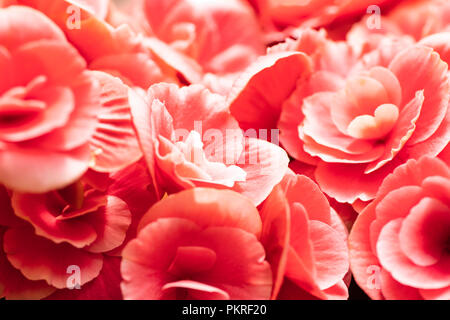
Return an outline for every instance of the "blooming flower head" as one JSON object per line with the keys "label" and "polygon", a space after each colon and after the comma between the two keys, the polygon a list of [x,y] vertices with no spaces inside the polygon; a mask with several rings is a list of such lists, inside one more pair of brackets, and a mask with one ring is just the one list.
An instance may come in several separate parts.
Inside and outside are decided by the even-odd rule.
{"label": "blooming flower head", "polygon": [[396,169],[393,174],[385,179],[375,199],[358,217],[349,238],[351,267],[356,280],[372,299],[449,299],[450,277],[450,255],[449,251],[450,231],[450,209],[449,205],[450,193],[450,172],[448,166],[440,160],[424,157],[417,161],[411,160]]}

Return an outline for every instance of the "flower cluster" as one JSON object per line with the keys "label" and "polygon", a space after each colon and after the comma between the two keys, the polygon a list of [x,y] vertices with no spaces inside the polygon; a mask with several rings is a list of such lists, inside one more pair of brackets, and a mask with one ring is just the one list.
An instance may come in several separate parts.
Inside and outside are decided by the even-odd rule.
{"label": "flower cluster", "polygon": [[0,299],[203,299],[263,300],[268,299],[352,299],[352,281],[372,299],[450,299],[450,51],[450,3],[445,0],[394,1],[390,0],[312,1],[270,0],[139,0],[127,1],[93,0],[0,0]]}

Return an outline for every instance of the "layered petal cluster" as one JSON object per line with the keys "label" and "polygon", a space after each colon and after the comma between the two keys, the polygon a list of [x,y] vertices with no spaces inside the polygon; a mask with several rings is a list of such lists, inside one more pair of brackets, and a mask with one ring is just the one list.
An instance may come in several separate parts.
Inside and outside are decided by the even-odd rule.
{"label": "layered petal cluster", "polygon": [[189,300],[221,300],[236,299],[241,300],[266,299],[270,298],[272,287],[272,275],[270,265],[265,259],[265,251],[260,241],[262,229],[261,219],[257,209],[248,199],[233,191],[202,188],[196,188],[171,195],[154,205],[145,215],[139,225],[137,238],[131,241],[124,250],[121,270],[123,279],[122,290],[125,299],[148,300],[184,299]]}
{"label": "layered petal cluster", "polygon": [[[134,16],[141,16],[140,24],[145,33],[151,36],[145,43],[167,64],[177,70],[187,83],[202,83],[215,92],[227,93],[236,77],[265,51],[262,30],[250,5],[240,0],[215,1],[171,0],[162,1],[156,0],[140,0],[131,2],[128,11]],[[139,11],[145,14],[139,15]]]}
{"label": "layered petal cluster", "polygon": [[[297,40],[289,40],[270,49],[268,55],[258,61],[236,83],[229,100],[231,112],[244,128],[278,127],[281,131],[280,140],[286,150],[297,160],[316,166],[315,177],[323,191],[340,202],[369,201],[373,199],[382,181],[395,167],[411,158],[416,159],[423,155],[436,156],[446,147],[450,138],[449,121],[449,84],[447,59],[446,34],[437,34],[416,44],[406,40],[387,40],[365,53],[345,42],[328,40],[324,32],[302,30],[297,32]],[[277,85],[276,80],[281,75],[287,81],[281,86]],[[342,188],[342,180],[349,182],[347,188]]]}
{"label": "layered petal cluster", "polygon": [[184,189],[198,187],[209,187],[221,189],[231,189],[246,195],[257,205],[265,199],[276,184],[280,182],[288,167],[289,160],[284,150],[264,140],[259,139],[256,131],[244,132],[240,129],[237,122],[231,115],[223,97],[212,93],[200,85],[179,88],[175,85],[157,84],[150,88],[146,97],[141,97],[138,93],[129,91],[133,118],[140,143],[157,191],[175,192]]}
{"label": "layered petal cluster", "polygon": [[274,28],[281,29],[294,26],[313,27],[321,27],[340,20],[346,19],[363,14],[367,12],[372,12],[374,7],[381,7],[385,8],[399,1],[385,0],[356,0],[352,1],[322,0],[296,1],[286,0],[247,0],[256,7],[262,21],[268,28]]}
{"label": "layered petal cluster", "polygon": [[[150,180],[142,164],[136,164],[113,175],[99,176],[89,172],[82,179],[66,188],[42,194],[31,194],[8,190],[1,186],[1,208],[0,223],[2,227],[0,255],[0,282],[3,289],[1,295],[11,299],[38,299],[47,297],[54,299],[121,299],[122,295],[119,289],[120,277],[119,269],[121,249],[128,240],[135,236],[138,221],[155,200],[148,188]],[[131,178],[135,180],[131,183],[127,182]]]}
{"label": "layered petal cluster", "polygon": [[68,40],[82,55],[90,69],[107,72],[122,79],[127,85],[140,87],[145,89],[152,84],[163,81],[172,82],[178,82],[177,71],[162,61],[152,48],[145,44],[141,36],[134,31],[132,25],[124,24],[122,20],[127,21],[127,19],[116,16],[121,16],[109,1],[77,0],[58,0],[54,1],[36,0],[11,0],[2,6],[15,5],[28,6],[41,12],[57,24]]}
{"label": "layered petal cluster", "polygon": [[38,12],[24,7],[14,6],[0,10],[0,68],[2,76],[0,82],[0,182],[10,188],[23,192],[45,192],[66,186],[81,177],[88,168],[91,157],[89,142],[97,125],[97,114],[100,109],[100,97],[98,93],[99,86],[96,80],[86,69],[86,63],[73,46],[68,43],[62,31],[46,17]]}
{"label": "layered petal cluster", "polygon": [[[370,46],[386,37],[409,37],[417,41],[433,34],[449,31],[450,17],[450,2],[443,0],[418,0],[414,1],[404,1],[398,6],[394,8],[386,15],[378,16],[376,21],[367,21],[371,19],[370,15],[360,22],[353,25],[346,37],[350,42],[362,44],[366,46]],[[374,28],[376,22],[380,28]],[[403,22],[408,20],[408,24]]]}
{"label": "layered petal cluster", "polygon": [[438,159],[425,157],[417,161],[411,160],[396,169],[383,183],[375,199],[360,215],[356,221],[349,238],[351,267],[355,278],[361,288],[373,299],[437,299],[446,300],[450,299],[450,254],[449,250],[450,236],[450,171],[447,164]]}
{"label": "layered petal cluster", "polygon": [[[416,45],[400,51],[394,56],[387,66],[374,66],[357,75],[348,78],[343,89],[332,93],[319,93],[305,99],[302,110],[306,118],[299,128],[300,136],[304,142],[304,150],[322,160],[318,166],[316,177],[323,190],[338,200],[344,202],[352,202],[358,199],[365,201],[372,199],[377,191],[382,180],[394,167],[410,158],[416,159],[424,155],[437,156],[446,146],[450,137],[450,131],[448,126],[449,112],[449,91],[448,66],[432,48]],[[338,177],[350,173],[347,179],[358,179],[361,183],[356,190],[340,191],[336,189]],[[318,117],[326,117],[329,121],[328,132],[312,129],[317,123]],[[414,70],[414,65],[421,65],[421,70]]]}
{"label": "layered petal cluster", "polygon": [[448,0],[101,0],[0,0],[0,299],[96,300],[145,299],[165,300],[350,299],[366,294],[373,299],[450,299],[449,213],[450,171],[450,4]]}
{"label": "layered petal cluster", "polygon": [[261,208],[261,216],[263,225],[262,242],[267,252],[267,258],[272,267],[274,282],[272,298],[277,299],[303,300],[308,299],[348,299],[347,283],[349,268],[347,242],[347,231],[342,221],[334,210],[330,206],[326,198],[315,183],[307,177],[289,172],[280,184],[276,186]]}

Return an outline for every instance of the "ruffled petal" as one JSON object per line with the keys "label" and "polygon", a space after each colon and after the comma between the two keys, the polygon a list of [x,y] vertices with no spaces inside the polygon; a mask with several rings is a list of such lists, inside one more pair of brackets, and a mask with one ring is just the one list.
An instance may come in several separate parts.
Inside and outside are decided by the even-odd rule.
{"label": "ruffled petal", "polygon": [[272,190],[274,186],[280,182],[288,168],[289,159],[284,150],[277,146],[266,141],[251,138],[246,140],[245,149],[237,165],[245,171],[246,177],[244,182],[237,182],[233,190],[238,192],[252,199],[255,205],[258,205],[265,200]]}
{"label": "ruffled petal", "polygon": [[[437,129],[443,120],[446,114],[450,95],[449,86],[450,86],[447,74],[448,67],[446,63],[440,59],[439,55],[430,48],[420,46],[416,46],[405,50],[398,54],[388,67],[396,76],[401,84],[403,97],[402,100],[405,104],[413,99],[417,91],[422,90],[425,98],[421,114],[417,122],[417,128],[409,143],[412,144],[424,141],[430,137]],[[421,66],[418,68],[413,66]]]}
{"label": "ruffled petal", "polygon": [[[282,53],[270,54],[258,59],[255,63],[248,68],[235,83],[228,97],[231,113],[238,121],[240,125],[244,130],[251,129],[267,129],[276,128],[277,123],[280,116],[282,104],[292,93],[296,87],[297,81],[301,78],[306,78],[311,72],[312,67],[311,62],[305,54],[299,53],[286,52]],[[277,81],[282,77],[284,81]]]}
{"label": "ruffled petal", "polygon": [[9,188],[22,192],[27,192],[42,193],[65,187],[76,181],[87,171],[89,163],[91,160],[91,153],[88,145],[85,145],[69,151],[59,151],[45,150],[34,148],[24,148],[8,146],[8,150],[2,150],[0,145],[0,181]]}
{"label": "ruffled petal", "polygon": [[405,256],[400,247],[399,238],[399,233],[403,219],[397,219],[391,221],[384,226],[380,234],[377,244],[377,255],[383,268],[390,272],[393,278],[404,285],[425,289],[440,289],[450,285],[450,273],[447,271],[450,270],[450,256],[443,257],[437,264],[426,267],[421,267],[414,264]]}
{"label": "ruffled petal", "polygon": [[[259,213],[249,199],[233,191],[201,188],[187,190],[167,197],[153,206],[144,216],[139,225],[138,232],[147,225],[161,218],[189,218],[201,227],[219,226],[240,228],[259,237],[261,233],[261,229],[262,225]],[[195,215],[191,214],[195,211]]]}
{"label": "ruffled petal", "polygon": [[128,103],[128,88],[118,79],[101,72],[92,72],[95,78],[100,82],[102,110],[98,116],[99,121],[94,134],[90,140],[91,147],[95,156],[95,165],[91,167],[97,171],[104,172],[118,171],[137,161],[142,155],[137,140],[131,119],[130,107]]}
{"label": "ruffled petal", "polygon": [[67,287],[71,273],[67,271],[72,266],[79,267],[80,273],[80,284],[81,286],[96,278],[102,269],[103,259],[101,255],[89,253],[66,244],[57,244],[33,234],[29,228],[22,228],[18,229],[10,229],[5,233],[4,240],[4,250],[10,263],[21,271],[24,276],[31,280],[44,280],[49,284],[59,289],[63,289]]}

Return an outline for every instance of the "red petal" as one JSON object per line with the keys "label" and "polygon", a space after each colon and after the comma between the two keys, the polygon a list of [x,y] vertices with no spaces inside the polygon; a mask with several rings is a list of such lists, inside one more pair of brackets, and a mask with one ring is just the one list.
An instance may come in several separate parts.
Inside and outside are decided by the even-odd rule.
{"label": "red petal", "polygon": [[205,72],[211,72],[216,74],[237,72],[244,68],[259,55],[264,53],[261,31],[252,10],[246,3],[235,0],[224,2],[214,2],[200,3],[188,1],[171,1],[163,2],[155,0],[145,1],[144,8],[148,22],[157,36],[165,42],[170,44],[192,58],[199,62]]}
{"label": "red petal", "polygon": [[[302,53],[279,53],[275,54],[270,54],[261,58],[251,66],[242,75],[236,82],[228,98],[231,112],[244,130],[251,129],[267,129],[276,128],[277,123],[280,116],[282,104],[292,93],[296,87],[297,82],[300,78],[308,76],[311,71],[311,62],[307,56]],[[283,82],[278,80],[283,78]]]}
{"label": "red petal", "polygon": [[[429,138],[437,129],[444,118],[447,111],[449,96],[449,83],[447,75],[448,65],[441,60],[438,54],[431,49],[421,46],[417,46],[405,50],[399,53],[391,63],[389,68],[398,78],[402,87],[403,103],[411,101],[419,90],[424,90],[425,99],[420,117],[417,123],[417,127],[415,132],[409,143],[410,144],[421,142]],[[420,68],[413,67],[420,66]]]}
{"label": "red petal", "polygon": [[381,287],[383,295],[387,300],[422,300],[421,296],[418,289],[404,285],[395,280],[386,270],[382,269],[381,274],[380,272]]}
{"label": "red petal", "polygon": [[89,64],[89,68],[92,70],[97,70],[105,72],[118,77],[126,84],[130,86],[136,86],[140,88],[149,88],[152,84],[164,81],[169,81],[168,76],[164,77],[161,70],[154,60],[152,60],[148,53],[143,53],[139,52],[137,53],[126,53],[101,56]]}
{"label": "red petal", "polygon": [[8,49],[13,50],[26,43],[45,39],[50,40],[56,40],[65,42],[65,37],[62,31],[53,23],[41,13],[35,10],[25,7],[12,6],[1,10],[0,17],[0,21],[3,21],[0,25],[0,43]]}
{"label": "red petal", "polygon": [[13,267],[9,262],[6,255],[3,250],[3,240],[4,232],[0,229],[0,296],[10,300],[27,300],[25,299],[34,300],[41,299],[49,295],[56,290],[54,287],[50,286],[43,280],[37,281],[33,281],[25,278],[21,272]]}
{"label": "red petal", "polygon": [[87,143],[94,133],[98,122],[97,116],[101,109],[98,92],[99,88],[98,83],[94,77],[88,72],[84,72],[73,81],[77,82],[71,87],[75,100],[75,108],[64,127],[54,130],[47,135],[40,138],[37,142],[38,145],[51,150],[68,150],[76,148],[83,144]]}
{"label": "red petal", "polygon": [[263,225],[262,226],[262,232],[261,241],[266,251],[267,259],[271,266],[274,279],[274,285],[272,293],[272,299],[276,299],[284,280],[288,251],[290,244],[290,234],[291,226],[289,205],[285,196],[285,194],[280,185],[277,185],[267,199],[265,201],[260,212]]}
{"label": "red petal", "polygon": [[121,249],[132,239],[136,236],[138,224],[143,216],[154,203],[158,200],[154,191],[151,186],[151,180],[146,167],[143,161],[142,161],[130,166],[110,176],[112,177],[113,181],[108,188],[107,194],[117,197],[126,202],[132,216],[131,224],[127,231],[126,238],[121,246],[115,249],[111,254],[120,253]]}
{"label": "red petal", "polygon": [[425,179],[432,176],[440,176],[450,178],[450,170],[446,164],[441,160],[437,158],[423,157],[419,160],[409,160],[406,164],[396,168],[393,173],[387,177],[381,186],[379,192],[378,197],[381,198],[391,191],[408,185],[417,186],[421,186]]}
{"label": "red petal", "polygon": [[245,182],[237,182],[233,190],[237,191],[251,199],[256,206],[265,200],[272,190],[274,186],[280,182],[288,168],[289,158],[283,149],[269,142],[257,139],[250,138],[246,140],[245,149],[237,165],[247,173]]}
{"label": "red petal", "polygon": [[12,197],[12,204],[15,210],[16,215],[30,222],[35,229],[36,234],[51,240],[56,243],[66,242],[78,248],[81,248],[92,243],[97,237],[95,230],[91,224],[83,221],[75,220],[61,220],[57,218],[60,212],[56,212],[55,207],[59,207],[56,197],[50,194],[38,195],[14,193]]}
{"label": "red petal", "polygon": [[73,3],[78,6],[82,8],[84,8],[93,14],[101,19],[105,19],[108,12],[110,1],[108,0],[69,0],[69,2]]}
{"label": "red petal", "polygon": [[118,171],[137,161],[142,155],[137,140],[131,119],[130,107],[128,101],[128,88],[118,79],[101,72],[92,72],[95,78],[100,82],[102,110],[98,116],[99,122],[97,126],[96,131],[90,141],[91,147],[95,156],[95,165],[91,167],[97,171],[104,172]]}
{"label": "red petal", "polygon": [[299,125],[302,124],[304,117],[302,110],[303,100],[306,97],[318,92],[327,91],[337,91],[342,85],[342,79],[334,74],[322,70],[311,75],[307,82],[302,81],[297,83],[297,87],[291,96],[283,104],[278,126],[280,130],[280,141],[289,154],[298,160],[311,164],[317,164],[317,159],[312,157],[303,150],[303,142],[300,138],[299,131]]}
{"label": "red petal", "polygon": [[0,226],[13,227],[19,227],[27,224],[21,219],[17,217],[11,205],[11,201],[10,196],[6,188],[0,185]]}
{"label": "red petal", "polygon": [[94,242],[90,244],[84,249],[90,252],[97,253],[109,251],[118,247],[124,242],[127,231],[131,223],[132,217],[127,205],[123,200],[113,196],[108,196],[106,205],[95,212],[84,216],[82,218],[85,222],[90,223],[95,229],[97,236]]}
{"label": "red petal", "polygon": [[301,204],[305,209],[309,220],[317,220],[330,225],[331,224],[330,207],[328,201],[315,182],[305,176],[297,175],[287,182],[287,195],[290,205],[297,202]]}
{"label": "red petal", "polygon": [[[392,191],[383,198],[377,198],[376,213],[376,220],[371,224],[370,233],[372,246],[374,249],[379,238],[379,235],[383,227],[389,222],[395,219],[407,217],[414,206],[418,204],[425,195],[422,189],[416,186],[404,186]],[[398,203],[403,204],[398,207]],[[396,211],[392,209],[396,207]]]}
{"label": "red petal", "polygon": [[[373,199],[377,193],[378,189],[386,176],[391,173],[394,167],[393,161],[376,171],[370,174],[366,174],[364,173],[366,165],[362,164],[336,164],[320,162],[315,173],[316,180],[323,191],[340,202],[347,202],[352,203],[357,200],[369,201]],[[346,187],[342,188],[343,182]]]}
{"label": "red petal", "polygon": [[[173,125],[174,129],[182,129],[188,132],[194,130],[198,132],[203,136],[202,133],[196,125],[200,125],[203,132],[213,129],[219,130],[226,136],[225,129],[240,129],[235,119],[231,117],[225,102],[222,96],[212,93],[200,85],[194,85],[187,87],[179,88],[175,85],[165,84],[158,84],[150,87],[148,99],[151,102],[157,98],[164,106],[173,119]],[[205,149],[209,146],[205,143]]]}
{"label": "red petal", "polygon": [[65,289],[56,291],[56,292],[45,299],[49,300],[122,300],[123,298],[120,288],[120,284],[122,279],[120,272],[121,259],[117,257],[110,257],[104,256],[103,267],[99,275],[95,279],[81,287],[81,289]]}
{"label": "red petal", "polygon": [[249,199],[233,191],[201,188],[195,189],[187,190],[167,197],[153,206],[144,216],[139,225],[138,232],[147,225],[161,218],[177,218],[190,219],[203,228],[214,226],[234,227],[245,230],[259,237],[261,232],[262,225],[259,213]]}
{"label": "red petal", "polygon": [[404,151],[408,158],[414,159],[418,159],[424,155],[432,157],[436,156],[444,150],[450,140],[450,107],[447,108],[447,113],[439,128],[435,131],[431,137],[423,142],[412,145],[406,145],[403,151]]}
{"label": "red petal", "polygon": [[[72,92],[69,88],[56,86],[54,87],[45,87],[45,82],[42,88],[35,88],[29,89],[38,91],[31,94],[26,88],[25,98],[31,98],[44,104],[45,108],[36,115],[36,120],[31,120],[13,127],[8,127],[0,129],[0,136],[4,141],[15,142],[20,142],[39,137],[65,125],[74,109],[74,105],[75,99]],[[22,105],[16,105],[16,101],[10,101],[14,108],[20,109]],[[4,110],[3,113],[8,118],[8,110]],[[8,98],[6,98],[5,104],[8,105]],[[25,103],[25,99],[21,101]]]}
{"label": "red petal", "polygon": [[450,63],[450,45],[449,47],[450,39],[450,32],[440,32],[427,37],[419,41],[419,44],[433,48],[435,52],[439,53],[441,59],[447,63],[447,64]]}
{"label": "red petal", "polygon": [[[153,114],[152,107],[147,106],[145,100],[136,92],[132,90],[129,90],[129,102],[131,109],[132,119],[137,132],[137,136],[139,140],[140,146],[144,155],[157,197],[159,197],[159,188],[156,180],[155,147],[154,141],[157,137],[155,130],[156,130],[154,121],[152,120]],[[165,121],[167,130],[173,130],[173,126],[170,126],[170,121]],[[156,107],[162,108],[161,102],[156,102]],[[155,117],[160,116],[155,119],[161,119],[160,115],[156,114]]]}
{"label": "red petal", "polygon": [[34,235],[30,229],[21,228],[19,229],[10,229],[5,233],[4,240],[4,249],[8,259],[13,266],[17,268],[30,280],[45,280],[49,284],[57,288],[62,289],[67,287],[67,282],[71,274],[66,272],[70,266],[78,266],[80,269],[80,285],[83,285],[97,277],[101,270],[103,263],[103,259],[101,255],[94,254],[78,249],[67,244],[56,244],[43,238]]}
{"label": "red petal", "polygon": [[309,222],[311,242],[312,242],[314,261],[315,267],[317,271],[316,276],[317,285],[323,290],[331,287],[343,279],[349,269],[348,254],[347,243],[341,234],[328,225],[322,222],[313,220]]}
{"label": "red petal", "polygon": [[448,288],[438,289],[433,289],[435,290],[430,289],[428,290],[424,289],[420,289],[419,291],[420,293],[425,299],[430,300],[450,300],[450,287],[446,287]]}
{"label": "red petal", "polygon": [[36,148],[21,148],[8,146],[8,149],[0,151],[0,181],[8,187],[21,192],[27,192],[42,193],[65,187],[76,181],[87,171],[89,162],[92,158],[88,144],[83,146],[69,151],[63,152],[54,151]]}

